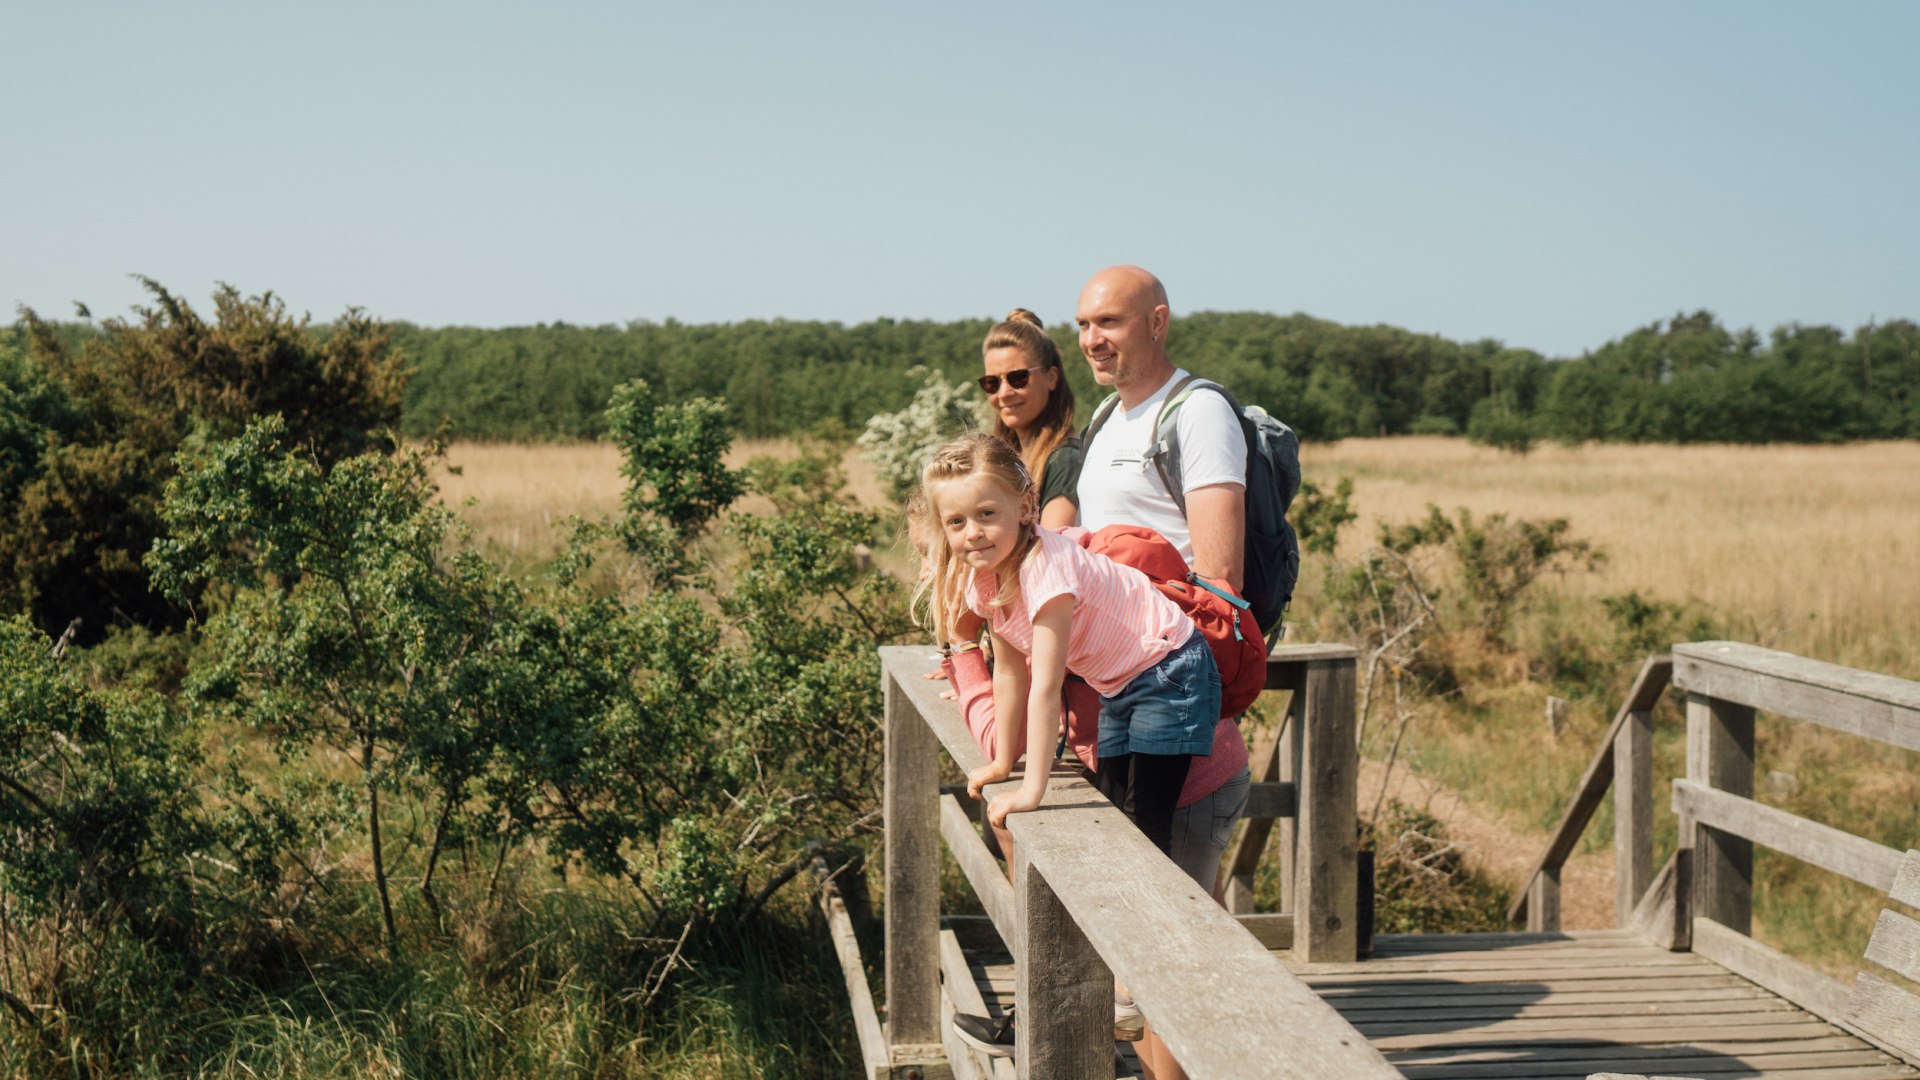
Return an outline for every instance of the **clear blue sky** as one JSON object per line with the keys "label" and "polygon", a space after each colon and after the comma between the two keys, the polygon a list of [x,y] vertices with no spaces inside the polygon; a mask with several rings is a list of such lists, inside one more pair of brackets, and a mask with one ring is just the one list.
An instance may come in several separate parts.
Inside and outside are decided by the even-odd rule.
{"label": "clear blue sky", "polygon": [[1887,2],[1218,4],[642,4],[149,3],[0,0],[0,113],[9,148],[0,175],[0,300],[64,318],[81,299],[99,316],[123,312],[142,296],[128,274],[149,274],[203,307],[216,281],[276,293],[323,321],[351,306],[428,325],[685,321],[986,317],[1020,304],[1062,323],[1088,273],[1110,262],[1139,262],[1164,277],[1176,311],[1251,309],[1389,324],[1571,355],[1676,311],[1708,307],[1734,327],[1920,316],[1920,3]]}

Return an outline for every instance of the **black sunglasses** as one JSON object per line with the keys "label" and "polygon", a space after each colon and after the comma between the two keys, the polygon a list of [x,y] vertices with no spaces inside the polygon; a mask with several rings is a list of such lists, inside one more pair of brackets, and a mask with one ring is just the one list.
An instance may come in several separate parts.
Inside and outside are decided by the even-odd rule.
{"label": "black sunglasses", "polygon": [[[1026,388],[1033,373],[1044,370],[1044,367],[1031,367],[1012,370],[1004,375],[1005,382],[1012,388],[1018,390]],[[1004,376],[989,374],[979,377],[978,384],[988,396],[998,393]]]}

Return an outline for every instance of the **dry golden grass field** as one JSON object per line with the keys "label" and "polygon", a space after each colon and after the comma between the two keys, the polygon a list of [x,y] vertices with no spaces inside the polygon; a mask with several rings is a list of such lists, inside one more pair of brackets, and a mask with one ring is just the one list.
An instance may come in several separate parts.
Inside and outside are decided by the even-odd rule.
{"label": "dry golden grass field", "polygon": [[1528,518],[1566,517],[1573,535],[1599,543],[1609,558],[1596,573],[1568,580],[1570,589],[1601,594],[1637,589],[1668,601],[1700,600],[1757,645],[1920,679],[1920,443],[1875,443],[1821,447],[1544,446],[1523,457],[1471,445],[1460,439],[1416,438],[1353,440],[1304,448],[1304,465],[1311,481],[1353,476],[1359,522],[1345,535],[1346,552],[1374,541],[1379,521],[1405,521],[1421,516],[1427,504]]}

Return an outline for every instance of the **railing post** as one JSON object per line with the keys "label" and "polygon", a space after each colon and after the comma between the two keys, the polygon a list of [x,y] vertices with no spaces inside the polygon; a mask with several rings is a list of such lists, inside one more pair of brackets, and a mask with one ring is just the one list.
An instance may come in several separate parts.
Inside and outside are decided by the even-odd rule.
{"label": "railing post", "polygon": [[[1754,708],[1689,693],[1687,700],[1687,775],[1690,780],[1728,793],[1750,798],[1753,794]],[[1752,842],[1697,823],[1688,814],[1681,819],[1680,841],[1693,849],[1692,915],[1707,918],[1742,934],[1751,933]]]}
{"label": "railing post", "polygon": [[1353,652],[1343,656],[1311,659],[1307,665],[1300,722],[1299,792],[1298,807],[1294,955],[1302,962],[1351,962],[1357,959],[1357,788],[1358,752],[1354,741],[1356,672]]}
{"label": "railing post", "polygon": [[891,1058],[894,1064],[926,1060],[943,1061],[939,978],[938,753],[937,740],[893,676],[882,671],[885,712],[884,834],[885,840],[885,945],[886,1033]]}
{"label": "railing post", "polygon": [[1113,1075],[1113,976],[1040,872],[1028,861],[1026,846],[1015,844],[1016,911],[1023,940],[1017,955],[1015,1002],[1018,1009],[1016,1056],[1017,1075],[1024,1080],[1109,1080]]}
{"label": "railing post", "polygon": [[1652,714],[1650,710],[1630,711],[1613,743],[1616,881],[1616,925],[1622,929],[1631,926],[1633,912],[1651,884],[1653,875],[1652,856],[1653,807],[1652,802]]}
{"label": "railing post", "polygon": [[[1295,785],[1296,792],[1302,791],[1300,769],[1303,753],[1305,693],[1301,689],[1291,693],[1277,735],[1278,779]],[[1296,876],[1298,864],[1299,818],[1297,809],[1296,816],[1277,822],[1279,850],[1279,877],[1281,885],[1280,909],[1283,913],[1296,911]]]}
{"label": "railing post", "polygon": [[1527,931],[1532,932],[1557,931],[1561,929],[1561,882],[1562,866],[1543,866],[1535,875],[1529,888],[1527,914]]}

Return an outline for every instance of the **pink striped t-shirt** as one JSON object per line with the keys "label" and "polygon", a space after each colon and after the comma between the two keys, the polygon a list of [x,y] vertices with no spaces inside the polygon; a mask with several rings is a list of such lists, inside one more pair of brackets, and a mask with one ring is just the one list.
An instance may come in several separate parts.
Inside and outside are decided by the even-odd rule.
{"label": "pink striped t-shirt", "polygon": [[1088,551],[1057,532],[1040,528],[1040,541],[1019,570],[1020,596],[1004,607],[989,606],[998,588],[994,574],[976,574],[968,593],[969,607],[988,620],[994,633],[1024,654],[1032,656],[1032,616],[1051,599],[1067,593],[1076,597],[1067,644],[1066,669],[1082,678],[1104,697],[1111,697],[1174,650],[1185,644],[1194,629],[1190,619],[1139,571]]}

